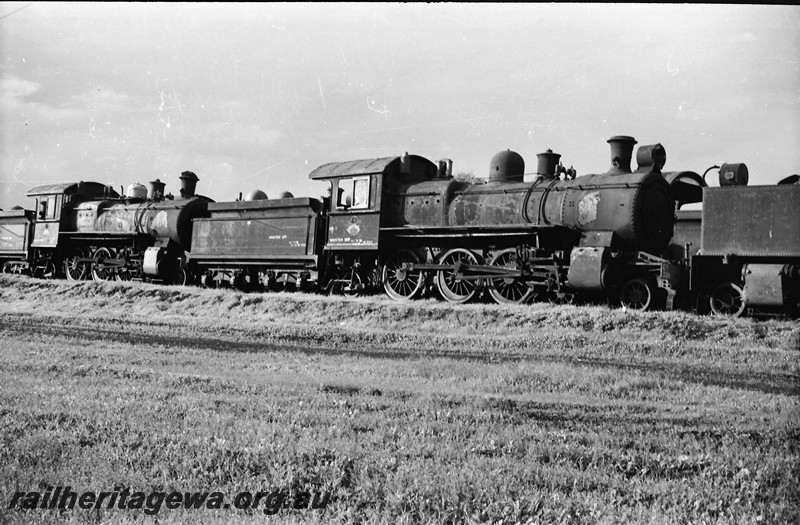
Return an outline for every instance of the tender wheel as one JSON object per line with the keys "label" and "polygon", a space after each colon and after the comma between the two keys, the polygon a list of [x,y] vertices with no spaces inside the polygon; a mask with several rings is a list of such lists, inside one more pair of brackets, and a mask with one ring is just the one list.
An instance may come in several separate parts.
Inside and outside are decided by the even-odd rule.
{"label": "tender wheel", "polygon": [[[257,288],[259,281],[257,272],[240,272],[234,276],[233,283],[233,287],[242,292],[252,292]],[[179,284],[186,284],[188,281],[188,276],[185,271],[186,270],[180,269],[186,276],[183,283]]]}
{"label": "tender wheel", "polygon": [[315,289],[315,284],[306,278],[301,278],[298,282],[298,290],[302,293],[312,293]]}
{"label": "tender wheel", "polygon": [[[532,295],[533,291],[525,282],[515,278],[508,278],[498,277],[488,279],[488,289],[491,296],[497,303],[504,304],[519,304],[524,303],[529,300]],[[513,269],[517,269],[516,258],[516,249],[513,248],[502,251],[495,255],[489,264],[495,266]]]}
{"label": "tender wheel", "polygon": [[217,288],[218,281],[214,280],[215,275],[213,271],[208,270],[204,275],[201,280],[203,287],[212,289]]}
{"label": "tender wheel", "polygon": [[745,306],[745,302],[743,289],[739,285],[729,282],[724,282],[715,287],[710,296],[709,301],[709,305],[713,314],[717,316],[723,316],[738,317],[744,312]]}
{"label": "tender wheel", "polygon": [[480,281],[474,280],[461,279],[457,277],[455,267],[458,264],[469,265],[476,265],[483,264],[483,261],[474,253],[466,249],[456,248],[445,253],[441,258],[439,263],[443,265],[454,265],[454,269],[440,270],[437,275],[437,283],[440,293],[448,302],[457,303],[464,303],[470,300],[476,296],[480,289]]}
{"label": "tender wheel", "polygon": [[296,290],[296,283],[293,277],[290,273],[282,272],[274,274],[274,277],[268,277],[266,286],[268,291],[279,292],[291,292]]}
{"label": "tender wheel", "polygon": [[424,275],[422,271],[408,269],[408,264],[416,264],[420,262],[418,257],[413,251],[403,249],[396,252],[390,256],[383,266],[381,277],[385,292],[392,298],[396,300],[410,299],[416,297],[422,289],[424,281]]}
{"label": "tender wheel", "polygon": [[281,290],[281,286],[278,282],[276,273],[269,273],[266,280],[265,287],[268,292],[277,292]]}
{"label": "tender wheel", "polygon": [[635,311],[645,311],[651,308],[654,303],[655,285],[647,279],[637,277],[629,280],[624,283],[620,290],[620,303],[624,308]]}
{"label": "tender wheel", "polygon": [[84,263],[78,262],[85,256],[81,251],[77,250],[70,253],[64,260],[63,267],[67,280],[72,281],[77,281],[84,280],[88,275],[88,268]]}
{"label": "tender wheel", "polygon": [[[93,280],[98,281],[108,281],[114,279],[116,272],[113,267],[101,262],[96,262],[92,264],[91,273]],[[102,247],[94,251],[93,257],[95,261],[115,259],[114,257],[109,249]]]}

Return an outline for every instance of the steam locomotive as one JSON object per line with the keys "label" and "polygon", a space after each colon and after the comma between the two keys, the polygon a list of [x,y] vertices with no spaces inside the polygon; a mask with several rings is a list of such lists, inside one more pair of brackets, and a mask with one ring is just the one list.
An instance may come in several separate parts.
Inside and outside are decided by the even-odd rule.
{"label": "steam locomotive", "polygon": [[[231,286],[248,291],[291,288],[355,295],[381,289],[396,300],[435,294],[454,304],[484,298],[500,303],[521,303],[541,299],[563,304],[579,300],[612,302],[634,310],[683,307],[739,316],[746,308],[796,313],[800,302],[800,184],[784,184],[772,187],[747,187],[746,165],[735,164],[719,166],[721,188],[707,188],[704,176],[692,171],[663,172],[667,154],[660,144],[638,147],[635,170],[630,169],[636,140],[625,135],[610,138],[611,166],[606,172],[580,176],[560,163],[561,156],[549,150],[538,155],[537,171],[526,175],[524,159],[510,149],[491,158],[489,180],[460,180],[452,176],[452,161],[436,162],[414,155],[324,164],[310,173],[309,178],[330,183],[329,195],[320,199],[292,197],[291,193],[272,200],[260,191],[231,202],[216,202],[195,194],[197,176],[184,171],[180,199],[163,195],[164,184],[154,180],[149,191],[135,184],[123,197],[98,182],[36,187],[28,193],[37,200],[36,214],[22,210],[0,213],[0,257],[6,271],[26,271],[40,276],[64,274],[68,279],[142,279],[171,283]],[[683,204],[704,201],[703,211],[682,211]]]}
{"label": "steam locomotive", "polygon": [[561,303],[573,300],[576,293],[597,294],[619,289],[623,295],[633,291],[626,281],[636,279],[655,297],[662,260],[656,257],[672,236],[672,197],[660,170],[666,158],[661,145],[641,147],[638,154],[639,168],[633,173],[629,167],[634,140],[628,136],[611,138],[613,167],[605,174],[576,177],[574,172],[557,173],[559,155],[548,151],[540,155],[535,182],[524,182],[524,159],[512,151],[499,152],[491,161],[488,182],[458,181],[451,176],[449,163],[436,164],[411,156],[388,162],[379,173],[374,167],[351,163],[327,164],[311,172],[311,179],[330,181],[333,195],[342,195],[329,211],[329,237],[325,249],[342,253],[344,269],[365,268],[372,281],[381,283],[390,297],[413,298],[432,285],[446,301],[461,303],[473,299],[484,290],[498,303],[522,303],[538,295]]}
{"label": "steam locomotive", "polygon": [[207,214],[208,198],[194,195],[194,191],[198,178],[194,173],[184,172],[181,176],[182,185],[180,199],[163,194],[165,184],[157,180],[151,183],[150,196],[141,184],[130,184],[124,198],[109,186],[94,182],[84,182],[46,185],[31,189],[27,195],[36,199],[36,212],[0,212],[0,220],[4,233],[0,242],[0,261],[4,261],[4,272],[30,272],[37,276],[65,276],[68,280],[148,279],[170,282],[185,282],[183,260],[191,242],[192,219]]}

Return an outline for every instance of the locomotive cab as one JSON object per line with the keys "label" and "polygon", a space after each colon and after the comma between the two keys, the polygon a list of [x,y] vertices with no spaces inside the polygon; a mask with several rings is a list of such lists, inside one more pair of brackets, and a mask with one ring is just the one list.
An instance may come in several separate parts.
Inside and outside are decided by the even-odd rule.
{"label": "locomotive cab", "polygon": [[330,182],[332,199],[328,216],[328,233],[325,250],[376,251],[379,247],[380,229],[389,218],[385,210],[387,204],[383,202],[387,189],[402,182],[422,181],[435,178],[439,170],[436,164],[422,157],[406,154],[401,157],[392,157],[325,164],[312,171],[308,178],[315,180],[325,180]]}
{"label": "locomotive cab", "polygon": [[329,181],[331,194],[327,215],[321,225],[324,237],[322,262],[324,286],[330,291],[339,290],[347,294],[359,293],[371,283],[380,282],[378,262],[379,250],[384,251],[389,240],[385,231],[393,216],[389,200],[392,189],[401,184],[430,180],[447,173],[446,166],[439,166],[424,158],[406,153],[400,157],[390,157],[325,164],[311,172],[309,179]]}
{"label": "locomotive cab", "polygon": [[71,212],[83,201],[100,198],[115,198],[119,196],[111,187],[95,182],[80,182],[76,183],[55,184],[36,187],[30,190],[26,195],[35,198],[36,203],[34,220],[35,224],[32,247],[37,248],[55,248],[59,243],[59,232],[69,232],[77,229],[77,225],[71,216]]}

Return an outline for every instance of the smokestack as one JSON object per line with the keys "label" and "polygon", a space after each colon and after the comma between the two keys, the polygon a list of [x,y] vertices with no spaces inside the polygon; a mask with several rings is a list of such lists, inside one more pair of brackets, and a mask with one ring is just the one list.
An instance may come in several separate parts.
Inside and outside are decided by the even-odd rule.
{"label": "smokestack", "polygon": [[620,174],[631,173],[630,163],[631,163],[633,148],[637,142],[633,137],[627,136],[614,136],[607,141],[610,145],[612,165],[609,174]]}
{"label": "smokestack", "polygon": [[182,198],[189,198],[194,197],[195,193],[196,185],[199,179],[193,172],[187,171],[183,171],[180,177],[181,182],[181,186],[180,193]]}
{"label": "smokestack", "polygon": [[537,174],[548,180],[554,179],[556,175],[556,168],[562,155],[553,152],[550,148],[546,152],[537,154],[538,163],[537,170]]}
{"label": "smokestack", "polygon": [[156,201],[162,201],[164,198],[164,194],[165,184],[158,179],[150,182],[149,195],[149,199]]}

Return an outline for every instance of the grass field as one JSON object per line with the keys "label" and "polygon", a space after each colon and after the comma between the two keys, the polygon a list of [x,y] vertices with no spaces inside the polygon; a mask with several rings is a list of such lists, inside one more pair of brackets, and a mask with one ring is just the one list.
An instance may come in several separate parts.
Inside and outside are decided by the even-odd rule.
{"label": "grass field", "polygon": [[[128,283],[68,283],[0,275],[0,522],[131,522],[518,523],[795,523],[800,519],[800,324],[789,321],[703,318],[684,313],[634,313],[602,307],[453,305],[430,301],[397,303],[383,297],[345,299],[299,294],[248,295],[228,290],[207,290]],[[280,508],[274,516],[253,509],[160,509],[155,515],[132,509],[52,510],[8,508],[14,494],[67,485],[78,491],[220,491],[230,500],[237,492],[282,491],[288,502],[302,492],[331,494],[324,510]]]}

